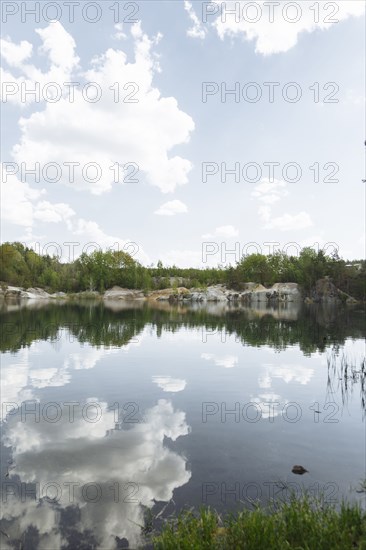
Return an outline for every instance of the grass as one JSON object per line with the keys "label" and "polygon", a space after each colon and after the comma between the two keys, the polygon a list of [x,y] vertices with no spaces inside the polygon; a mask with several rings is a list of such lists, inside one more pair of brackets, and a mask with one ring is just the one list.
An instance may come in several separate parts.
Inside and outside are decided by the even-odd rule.
{"label": "grass", "polygon": [[366,550],[366,513],[358,505],[343,503],[338,510],[333,506],[324,504],[324,500],[305,496],[300,499],[292,498],[289,502],[273,503],[268,511],[256,505],[253,511],[246,510],[223,517],[210,508],[202,508],[198,514],[191,511],[181,513],[178,517],[166,523],[159,534],[154,534],[151,541],[154,549],[165,550],[223,550],[227,549],[260,550],[284,550],[288,549],[299,550]]}

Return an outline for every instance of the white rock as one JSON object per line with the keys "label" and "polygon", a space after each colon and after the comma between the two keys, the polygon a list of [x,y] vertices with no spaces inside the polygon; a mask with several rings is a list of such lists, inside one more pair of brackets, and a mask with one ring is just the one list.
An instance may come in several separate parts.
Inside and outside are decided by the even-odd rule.
{"label": "white rock", "polygon": [[128,289],[122,288],[118,286],[114,286],[114,287],[110,289],[105,292],[103,298],[106,300],[126,300],[145,299],[143,292],[139,290]]}

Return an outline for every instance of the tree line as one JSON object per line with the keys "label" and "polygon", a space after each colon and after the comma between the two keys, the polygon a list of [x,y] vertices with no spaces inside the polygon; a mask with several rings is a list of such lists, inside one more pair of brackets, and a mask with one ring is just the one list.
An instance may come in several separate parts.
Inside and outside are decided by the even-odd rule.
{"label": "tree line", "polygon": [[289,256],[282,252],[266,255],[257,253],[244,256],[234,266],[203,268],[182,268],[175,266],[164,266],[160,260],[156,266],[143,266],[126,252],[110,250],[106,251],[98,250],[88,254],[84,253],[73,262],[63,263],[56,256],[40,255],[20,242],[8,243],[0,245],[0,281],[3,286],[12,285],[24,287],[40,287],[49,292],[61,291],[65,292],[96,291],[102,292],[115,285],[132,289],[142,289],[146,291],[184,285],[188,288],[204,288],[213,284],[224,284],[231,288],[240,290],[245,282],[256,282],[268,287],[277,282],[290,282],[299,283],[307,292],[313,287],[318,279],[328,276],[339,289],[361,300],[366,300],[366,260],[345,261],[336,254],[327,255],[321,250],[317,252],[309,247],[303,248],[299,256]]}

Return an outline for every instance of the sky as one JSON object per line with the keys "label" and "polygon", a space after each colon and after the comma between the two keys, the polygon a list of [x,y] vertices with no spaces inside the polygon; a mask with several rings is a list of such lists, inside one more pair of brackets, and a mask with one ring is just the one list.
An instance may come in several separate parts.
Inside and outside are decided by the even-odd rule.
{"label": "sky", "polygon": [[1,49],[1,155],[2,241],[20,241],[43,254],[57,255],[64,262],[96,249],[124,250],[143,263],[198,267],[234,264],[244,253],[281,251],[295,255],[305,245],[331,253],[335,248],[343,259],[365,258],[365,97],[365,5],[363,1],[316,2],[306,1],[208,2],[176,0],[126,2],[2,2]]}

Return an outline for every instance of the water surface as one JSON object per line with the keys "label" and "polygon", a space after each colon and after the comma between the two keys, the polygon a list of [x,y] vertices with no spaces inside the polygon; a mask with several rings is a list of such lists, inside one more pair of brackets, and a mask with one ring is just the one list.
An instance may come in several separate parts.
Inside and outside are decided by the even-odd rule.
{"label": "water surface", "polygon": [[[27,301],[1,306],[2,490],[1,548],[71,548],[121,548],[138,544],[147,517],[156,517],[155,524],[186,506],[210,505],[221,511],[249,506],[252,499],[267,503],[270,498],[285,498],[288,492],[284,484],[299,492],[305,488],[337,504],[344,497],[365,504],[363,494],[356,491],[365,475],[365,388],[361,384],[361,362],[365,353],[365,312],[358,307],[352,309],[295,305],[255,309],[215,304],[195,307],[117,303],[51,303]],[[291,472],[296,463],[309,471],[301,477]],[[345,371],[345,358],[355,372]]]}

